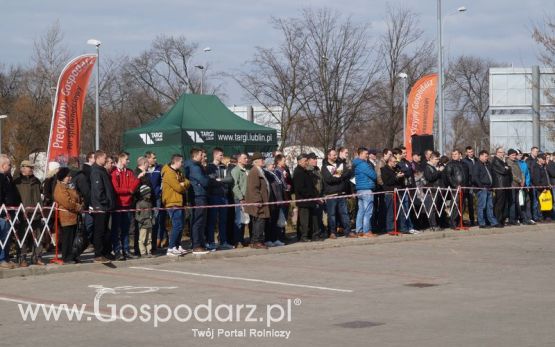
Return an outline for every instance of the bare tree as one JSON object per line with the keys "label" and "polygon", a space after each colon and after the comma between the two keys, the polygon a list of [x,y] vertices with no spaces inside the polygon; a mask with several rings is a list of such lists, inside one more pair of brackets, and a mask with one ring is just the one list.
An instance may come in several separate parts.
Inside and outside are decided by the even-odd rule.
{"label": "bare tree", "polygon": [[375,134],[381,137],[381,143],[385,143],[389,147],[394,146],[397,141],[402,142],[403,86],[399,73],[407,73],[407,84],[408,88],[424,75],[430,73],[436,65],[433,56],[434,43],[423,40],[423,31],[420,27],[419,18],[414,12],[403,8],[388,8],[386,19],[386,32],[380,37],[378,58],[380,62],[380,75],[376,87],[370,90],[373,113],[380,116],[372,120],[373,127],[381,129],[380,134]]}
{"label": "bare tree", "polygon": [[[281,141],[280,150],[289,145],[291,132],[293,128],[299,125],[304,104],[300,99],[300,95],[306,87],[307,71],[302,66],[305,54],[306,38],[303,28],[297,20],[287,19],[272,19],[274,27],[282,33],[283,40],[277,49],[257,47],[254,59],[247,63],[254,68],[250,71],[241,73],[233,78],[246,92],[250,99],[262,105],[270,115],[272,119],[280,128]],[[281,112],[276,111],[276,106],[281,107]]]}
{"label": "bare tree", "polygon": [[471,138],[467,139],[471,143],[475,142],[482,143],[483,148],[489,148],[489,144],[483,143],[482,139],[489,138],[489,71],[490,67],[499,66],[503,65],[484,58],[469,56],[461,56],[450,62],[446,74],[445,85],[446,105],[451,109],[458,113],[460,117],[466,118],[468,127],[478,124],[481,132],[476,134],[477,138]]}
{"label": "bare tree", "polygon": [[546,66],[555,67],[555,17],[553,18],[545,17],[543,23],[540,23],[534,26],[532,34],[533,39],[540,45],[543,50],[539,55],[540,59]]}
{"label": "bare tree", "polygon": [[302,98],[305,115],[311,124],[319,146],[326,148],[334,147],[345,143],[344,136],[362,117],[366,101],[366,93],[375,78],[377,69],[371,59],[372,50],[368,40],[369,34],[367,25],[354,23],[350,17],[343,19],[339,13],[326,9],[314,10],[308,9],[303,11],[302,24],[306,31],[307,36],[306,45],[306,59],[303,65],[308,77],[308,87],[303,89]]}
{"label": "bare tree", "polygon": [[52,104],[58,77],[63,67],[69,61],[69,54],[67,49],[63,44],[63,35],[59,22],[55,21],[40,37],[35,40],[31,67],[24,69],[15,69],[12,81],[12,89],[14,81],[18,80],[17,95],[10,104],[9,109],[10,116],[6,121],[6,128],[10,130],[7,137],[8,143],[7,152],[14,157],[16,161],[22,160],[32,153],[45,150],[47,146],[52,113]]}
{"label": "bare tree", "polygon": [[[202,76],[195,67],[191,66],[191,60],[198,48],[198,43],[189,42],[184,36],[175,37],[162,35],[156,38],[149,49],[145,51],[139,56],[130,60],[126,65],[125,70],[127,74],[132,77],[147,95],[155,94],[153,96],[163,103],[169,105],[175,103],[182,94],[186,92],[193,93],[199,93]],[[204,72],[204,90],[208,90],[207,82],[208,66],[203,66]],[[217,90],[212,90],[211,93],[217,92]]]}

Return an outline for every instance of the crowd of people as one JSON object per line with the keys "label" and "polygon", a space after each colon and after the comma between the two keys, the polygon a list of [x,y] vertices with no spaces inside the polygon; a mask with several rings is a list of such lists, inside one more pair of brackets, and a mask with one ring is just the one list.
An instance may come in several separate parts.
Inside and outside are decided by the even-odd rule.
{"label": "crowd of people", "polygon": [[[94,261],[103,263],[164,254],[173,257],[246,247],[260,249],[281,246],[293,241],[306,242],[334,239],[342,235],[348,238],[369,238],[394,231],[415,234],[463,225],[484,228],[523,224],[531,225],[553,220],[555,209],[546,210],[540,202],[555,186],[555,154],[541,153],[535,146],[525,155],[520,150],[497,148],[491,158],[488,151],[481,150],[476,158],[473,147],[467,147],[463,153],[455,148],[448,157],[430,149],[407,158],[406,147],[378,150],[360,147],[351,161],[348,148],[328,149],[323,159],[312,153],[298,155],[292,173],[284,155],[278,151],[266,158],[260,153],[240,153],[229,158],[220,147],[212,150],[210,163],[205,149],[193,148],[187,161],[181,154],[174,154],[168,164],[160,165],[154,152],[148,152],[137,159],[137,167],[132,171],[128,152],[111,156],[100,150],[87,154],[83,165],[74,157],[62,168],[58,162],[49,162],[46,177],[42,182],[33,174],[34,164],[28,160],[22,161],[13,179],[10,157],[0,154],[0,205],[34,207],[38,204],[45,207],[56,205],[61,257],[65,264],[77,263],[88,244],[94,249]],[[43,233],[45,220],[37,213],[23,217],[20,210],[10,210],[0,217],[0,268],[26,267],[31,264],[44,265],[42,255],[54,242]],[[446,195],[447,188],[462,192],[462,205],[453,194]],[[183,247],[183,230],[189,230],[190,246]],[[296,236],[287,237],[288,225],[296,226]],[[9,234],[11,224],[15,225],[16,233]],[[134,245],[130,245],[130,234],[134,235]],[[423,208],[428,213],[416,213]]]}

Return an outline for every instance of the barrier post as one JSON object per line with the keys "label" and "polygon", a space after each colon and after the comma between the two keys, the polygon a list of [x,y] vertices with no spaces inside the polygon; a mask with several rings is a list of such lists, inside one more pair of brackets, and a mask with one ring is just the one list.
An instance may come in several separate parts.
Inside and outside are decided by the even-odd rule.
{"label": "barrier post", "polygon": [[469,228],[464,226],[463,219],[463,214],[464,212],[463,207],[463,203],[464,199],[463,194],[464,189],[463,188],[459,186],[459,206],[460,222],[460,226],[456,229],[461,230],[469,230]]}
{"label": "barrier post", "polygon": [[52,258],[51,263],[55,263],[61,265],[63,264],[63,260],[59,258],[59,251],[58,247],[60,240],[59,236],[58,217],[59,210],[58,210],[57,206],[53,205],[53,208],[55,208],[54,218],[55,238],[56,238],[55,243],[55,255],[53,259]]}
{"label": "barrier post", "polygon": [[389,235],[398,236],[401,234],[398,232],[397,223],[397,189],[394,189],[393,194],[393,207],[394,209],[393,213],[394,221],[394,231],[388,233]]}

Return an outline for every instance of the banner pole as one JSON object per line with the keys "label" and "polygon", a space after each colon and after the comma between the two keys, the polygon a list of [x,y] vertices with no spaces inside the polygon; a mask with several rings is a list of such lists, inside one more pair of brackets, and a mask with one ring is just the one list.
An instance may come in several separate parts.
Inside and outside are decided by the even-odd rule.
{"label": "banner pole", "polygon": [[60,241],[59,236],[58,217],[59,211],[57,207],[58,206],[53,205],[53,208],[55,208],[55,222],[54,220],[55,236],[56,240],[55,241],[55,256],[51,261],[51,263],[55,263],[61,265],[63,264],[63,260],[59,258],[59,246],[58,246]]}
{"label": "banner pole", "polygon": [[393,208],[394,226],[394,230],[391,232],[389,232],[390,235],[397,236],[401,234],[398,232],[397,223],[397,189],[394,189],[393,194]]}

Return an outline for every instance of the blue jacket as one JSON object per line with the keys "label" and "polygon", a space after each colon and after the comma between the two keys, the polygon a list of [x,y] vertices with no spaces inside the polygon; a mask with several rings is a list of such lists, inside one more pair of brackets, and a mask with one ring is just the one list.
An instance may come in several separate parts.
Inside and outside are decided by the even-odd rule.
{"label": "blue jacket", "polygon": [[208,187],[210,183],[210,179],[204,168],[202,167],[201,163],[191,160],[186,160],[184,164],[184,172],[185,176],[190,182],[189,193],[192,199],[199,198],[207,198],[207,193]]}
{"label": "blue jacket", "polygon": [[530,172],[528,168],[528,166],[526,162],[522,160],[519,160],[518,163],[523,174],[525,178],[525,186],[531,186],[531,177]]}
{"label": "blue jacket", "polygon": [[376,182],[377,176],[375,171],[372,167],[368,162],[358,158],[353,159],[353,165],[355,173],[356,187],[356,191],[367,190],[374,190],[376,186]]}
{"label": "blue jacket", "polygon": [[147,169],[147,174],[150,180],[153,191],[153,196],[157,199],[161,197],[161,186],[162,182],[161,173],[162,166],[158,164],[151,170],[151,168]]}

